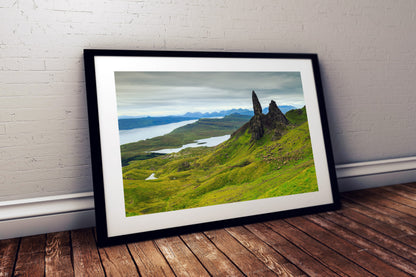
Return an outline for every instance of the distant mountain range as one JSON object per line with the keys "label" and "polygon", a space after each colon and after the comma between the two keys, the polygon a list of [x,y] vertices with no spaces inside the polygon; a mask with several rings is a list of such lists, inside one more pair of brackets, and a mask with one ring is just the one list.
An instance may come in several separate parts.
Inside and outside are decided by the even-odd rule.
{"label": "distant mountain range", "polygon": [[[210,112],[206,113],[196,112],[188,112],[183,115],[177,116],[149,117],[121,116],[118,119],[119,126],[119,130],[127,130],[136,128],[140,128],[166,124],[179,122],[187,120],[204,118],[221,117],[233,114],[237,114],[244,115],[253,116],[254,114],[253,110],[245,109],[232,109],[216,112]],[[286,112],[291,110],[296,109],[296,107],[287,105],[278,106],[281,111],[285,114]],[[268,107],[263,109],[263,113],[266,114],[268,113]]]}

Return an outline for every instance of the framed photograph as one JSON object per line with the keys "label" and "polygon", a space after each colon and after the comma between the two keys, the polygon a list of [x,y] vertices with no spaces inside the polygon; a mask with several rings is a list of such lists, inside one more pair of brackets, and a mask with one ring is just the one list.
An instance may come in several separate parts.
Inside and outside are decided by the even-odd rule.
{"label": "framed photograph", "polygon": [[338,208],[337,186],[318,62],[317,54],[244,53],[238,52],[202,52],[103,50],[85,49],[84,53],[97,232],[98,242],[100,246],[155,238],[184,233],[329,210]]}

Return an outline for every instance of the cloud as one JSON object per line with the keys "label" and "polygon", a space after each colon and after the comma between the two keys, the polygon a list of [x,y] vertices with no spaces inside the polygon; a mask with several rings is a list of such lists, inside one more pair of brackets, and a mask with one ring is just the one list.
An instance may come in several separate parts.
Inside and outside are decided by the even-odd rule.
{"label": "cloud", "polygon": [[273,99],[280,105],[291,105],[300,106],[304,105],[301,81],[299,72],[115,72],[118,115],[137,115],[141,116],[153,115],[183,114],[189,111],[217,111],[235,108],[251,108],[251,90],[256,91],[262,104],[266,105]]}

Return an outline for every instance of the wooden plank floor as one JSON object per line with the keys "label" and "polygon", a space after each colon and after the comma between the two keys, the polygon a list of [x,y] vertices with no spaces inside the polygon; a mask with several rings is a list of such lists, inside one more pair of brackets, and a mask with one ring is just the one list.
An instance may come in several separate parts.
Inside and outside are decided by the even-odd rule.
{"label": "wooden plank floor", "polygon": [[412,183],[345,193],[341,196],[343,208],[338,211],[271,221],[235,227],[102,248],[96,248],[94,229],[86,229],[5,240],[0,241],[0,276],[277,276],[416,276],[416,183]]}

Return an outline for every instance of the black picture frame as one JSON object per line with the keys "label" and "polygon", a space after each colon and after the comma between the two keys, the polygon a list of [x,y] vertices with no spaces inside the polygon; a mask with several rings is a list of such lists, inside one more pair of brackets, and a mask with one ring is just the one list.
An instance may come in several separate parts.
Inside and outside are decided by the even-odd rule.
{"label": "black picture frame", "polygon": [[[98,246],[104,246],[218,228],[279,218],[333,210],[339,208],[338,188],[328,126],[317,54],[228,52],[157,51],[84,49],[84,57],[91,153],[97,236]],[[311,149],[313,153],[313,169],[316,173],[316,190],[263,198],[208,205],[128,216],[126,208],[126,196],[124,191],[119,126],[118,103],[133,100],[118,100],[117,86],[125,72],[138,74],[150,72],[156,76],[167,76],[176,80],[178,72],[188,74],[196,80],[205,72],[220,74],[225,78],[233,72],[251,74],[264,73],[294,73],[300,81],[307,117]],[[250,104],[253,93],[250,89],[248,92]],[[146,94],[141,93],[138,97],[137,101]],[[254,132],[250,124],[248,133]],[[274,163],[273,158],[267,162]],[[216,93],[212,98],[219,97]]]}

